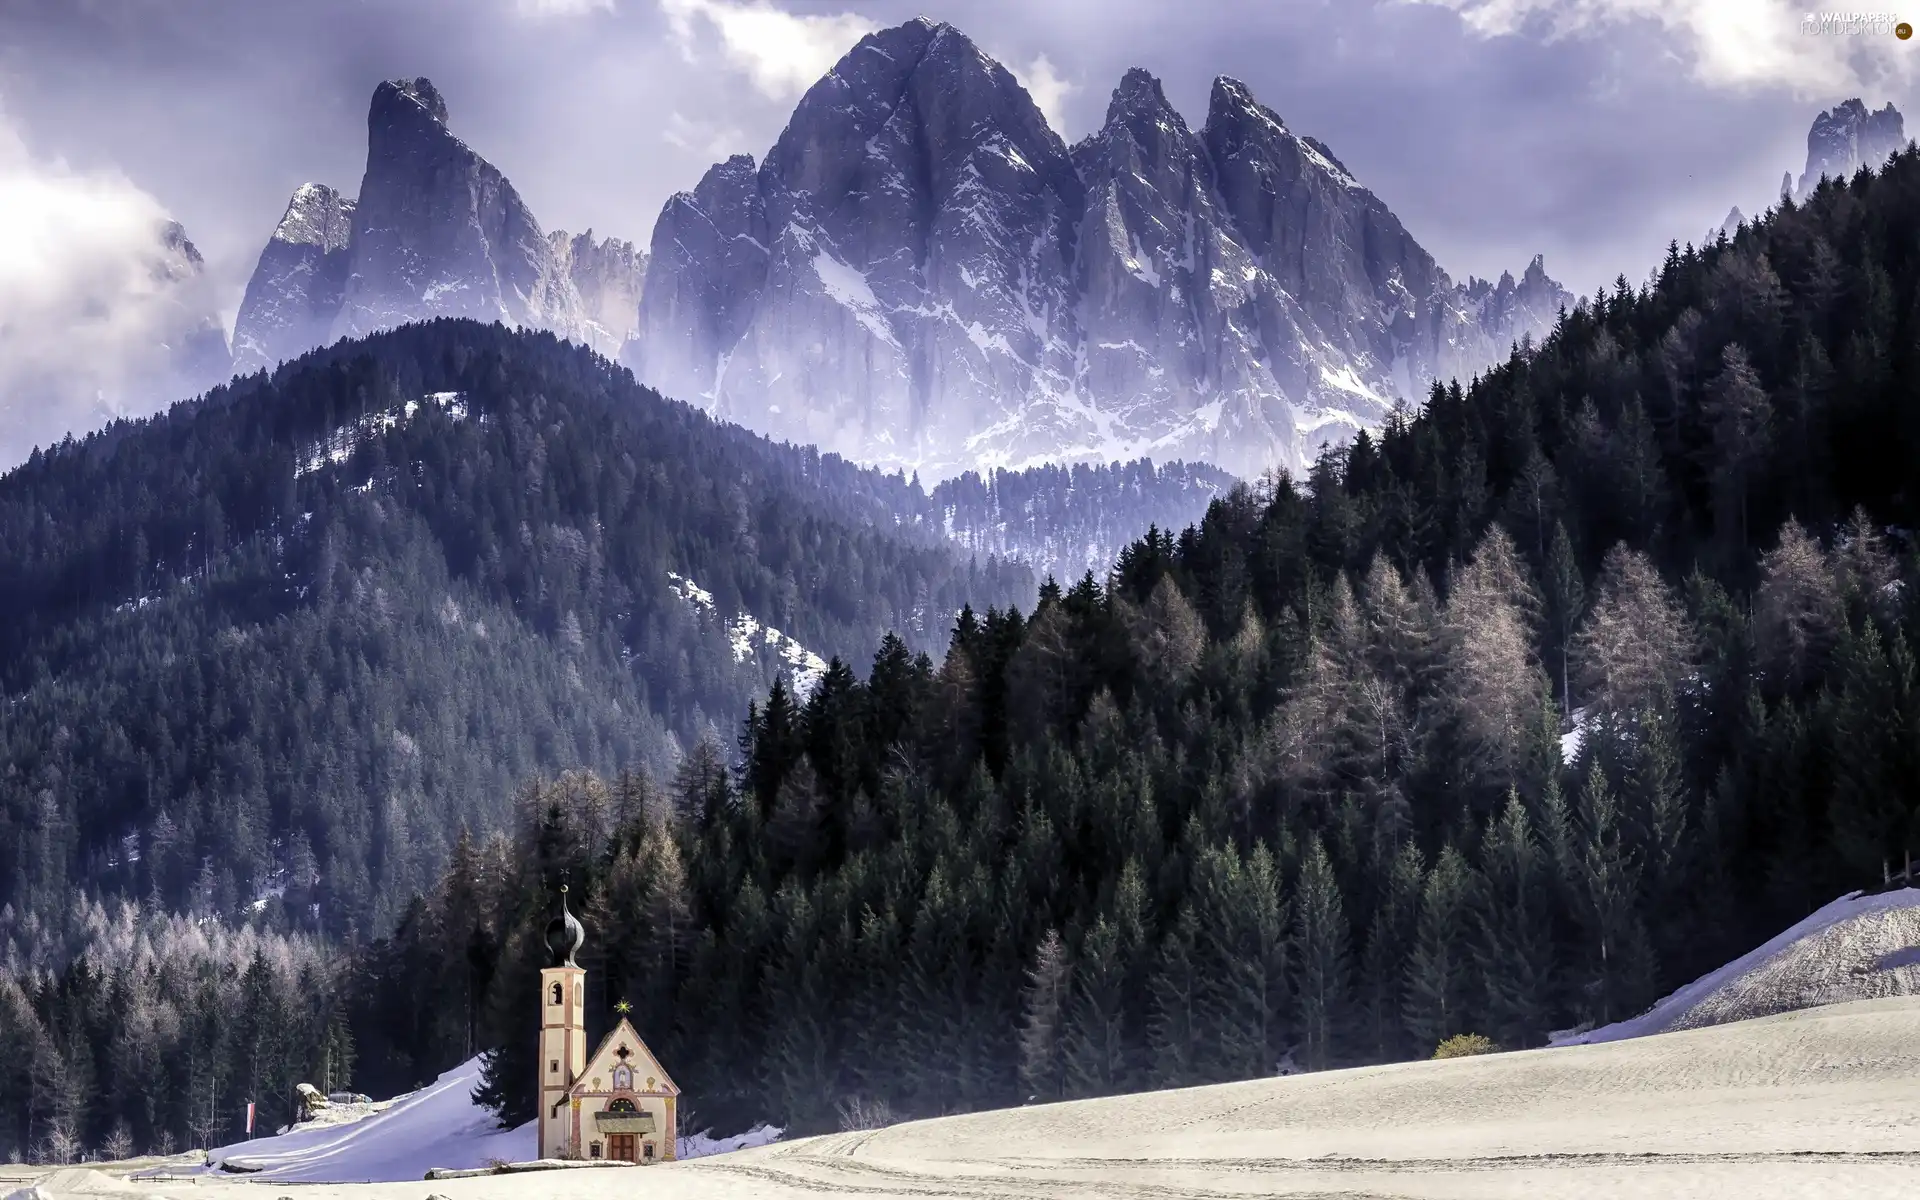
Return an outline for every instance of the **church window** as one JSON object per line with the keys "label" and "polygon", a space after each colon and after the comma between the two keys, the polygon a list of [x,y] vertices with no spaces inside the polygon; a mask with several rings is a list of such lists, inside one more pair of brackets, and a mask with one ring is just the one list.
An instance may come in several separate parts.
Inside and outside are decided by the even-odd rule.
{"label": "church window", "polygon": [[563,1005],[563,985],[557,982],[552,985],[551,1000],[551,1005]]}
{"label": "church window", "polygon": [[643,1143],[643,1156],[645,1161],[651,1162],[654,1158],[654,1144],[650,1141]]}
{"label": "church window", "polygon": [[634,1115],[639,1111],[634,1101],[629,1098],[618,1098],[611,1101],[608,1105],[606,1111],[610,1113]]}
{"label": "church window", "polygon": [[594,1159],[600,1159],[602,1156],[602,1142],[593,1140],[590,1144],[590,1157]]}
{"label": "church window", "polygon": [[550,1059],[550,1074],[558,1074],[559,1070],[559,1059]]}

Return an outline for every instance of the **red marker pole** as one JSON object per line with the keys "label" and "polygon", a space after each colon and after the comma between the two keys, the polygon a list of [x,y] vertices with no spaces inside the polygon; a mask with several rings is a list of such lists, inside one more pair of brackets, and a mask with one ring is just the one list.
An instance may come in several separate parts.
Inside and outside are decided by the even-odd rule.
{"label": "red marker pole", "polygon": [[246,1132],[249,1138],[253,1136],[255,1121],[256,1107],[254,1102],[248,1101],[246,1109]]}

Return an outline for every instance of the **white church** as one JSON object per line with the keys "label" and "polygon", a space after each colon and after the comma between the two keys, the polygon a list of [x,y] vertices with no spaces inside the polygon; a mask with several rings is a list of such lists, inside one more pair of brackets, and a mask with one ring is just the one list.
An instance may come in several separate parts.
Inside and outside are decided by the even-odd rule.
{"label": "white church", "polygon": [[584,1021],[586,972],[574,960],[584,941],[584,928],[566,908],[566,885],[560,887],[560,912],[549,924],[546,937],[552,963],[541,974],[539,1158],[546,1159],[600,1159],[645,1164],[674,1160],[677,1141],[676,1104],[680,1091],[624,1015],[589,1056]]}

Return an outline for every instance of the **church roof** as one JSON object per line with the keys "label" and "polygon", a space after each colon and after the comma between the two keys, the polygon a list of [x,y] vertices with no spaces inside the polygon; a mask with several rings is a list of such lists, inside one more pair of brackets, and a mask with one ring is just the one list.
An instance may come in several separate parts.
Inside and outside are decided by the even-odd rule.
{"label": "church roof", "polygon": [[606,1088],[595,1089],[591,1085],[598,1067],[598,1077],[604,1079],[611,1073],[612,1066],[623,1061],[632,1066],[642,1079],[650,1075],[656,1080],[655,1086],[634,1090],[678,1096],[681,1091],[627,1018],[623,1015],[587,1060],[587,1067],[569,1089],[571,1095],[610,1090]]}

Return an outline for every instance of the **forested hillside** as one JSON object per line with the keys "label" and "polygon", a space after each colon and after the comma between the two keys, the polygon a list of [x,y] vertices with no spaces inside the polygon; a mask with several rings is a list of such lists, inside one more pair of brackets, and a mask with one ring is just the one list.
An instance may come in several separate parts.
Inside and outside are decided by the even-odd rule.
{"label": "forested hillside", "polygon": [[[726,623],[744,613],[820,655],[848,654],[892,630],[936,650],[962,604],[1032,595],[1024,567],[960,559],[930,536],[898,527],[899,480],[747,435],[635,386],[626,370],[546,336],[445,320],[318,352],[148,421],[122,425],[39,454],[0,483],[0,903],[48,924],[82,891],[136,898],[175,911],[238,917],[246,908],[337,935],[388,930],[410,893],[430,887],[459,831],[498,828],[520,783],[568,768],[670,770],[678,752],[717,725],[726,731],[779,667],[773,650]],[[712,616],[687,602],[676,574],[711,596]]]}
{"label": "forested hillside", "polygon": [[838,667],[803,704],[777,690],[750,713],[737,772],[683,776],[667,815],[609,834],[577,783],[529,814],[519,843],[442,888],[481,888],[489,901],[428,904],[388,954],[465,978],[470,911],[488,912],[497,1099],[524,1116],[534,1068],[512,1004],[528,988],[546,880],[564,867],[586,883],[603,1000],[623,996],[700,1111],[816,1129],[836,1123],[825,1096],[917,1114],[1426,1055],[1447,1035],[1477,1031],[1506,1046],[1540,1045],[1551,1030],[1624,1017],[1850,888],[1871,888],[1914,846],[1920,723],[1912,648],[1920,410],[1920,156],[1909,150],[1882,175],[1833,185],[1704,251],[1674,249],[1647,288],[1618,287],[1570,312],[1549,341],[1319,463],[1308,480],[1234,492],[1185,534],[1152,533],[1129,549],[1110,578],[1045,589],[1035,612],[964,613],[937,668],[884,645],[864,683]]}
{"label": "forested hillside", "polygon": [[1103,578],[1121,551],[1150,527],[1181,529],[1198,521],[1214,498],[1224,495],[1236,481],[1232,475],[1205,464],[1176,462],[1159,465],[1144,459],[1121,464],[1034,467],[1019,471],[968,472],[937,484],[929,498],[930,519],[950,540],[980,556],[1013,557],[1030,565],[1038,577],[1076,578],[1088,570]]}
{"label": "forested hillside", "polygon": [[[893,637],[864,651],[865,679],[837,662],[802,702],[779,686],[748,711],[737,746],[700,742],[667,784],[570,776],[521,794],[515,833],[467,843],[389,937],[351,947],[322,979],[285,948],[244,987],[151,993],[150,975],[108,960],[6,993],[0,1061],[48,1085],[1,1085],[0,1136],[22,1144],[68,1127],[91,1146],[124,1121],[134,1142],[192,1135],[181,1109],[75,1083],[110,1052],[212,1066],[211,1095],[280,1094],[348,1031],[360,1049],[354,1082],[379,1092],[426,1078],[474,1046],[494,1046],[489,1094],[510,1120],[529,1116],[535,1069],[526,1007],[555,879],[565,871],[586,910],[594,1033],[620,998],[686,1092],[689,1128],[770,1118],[800,1132],[832,1127],[855,1105],[905,1116],[1417,1056],[1462,1031],[1525,1047],[1559,1028],[1623,1017],[1849,888],[1875,887],[1915,842],[1920,716],[1913,657],[1920,369],[1920,154],[1907,150],[1881,174],[1830,185],[1703,251],[1674,250],[1647,288],[1620,285],[1568,314],[1548,341],[1318,463],[1309,479],[1233,491],[1194,528],[1138,539],[1108,578],[1046,588],[1030,614],[987,603],[961,614],[937,664]],[[231,949],[194,958],[211,980]]]}

